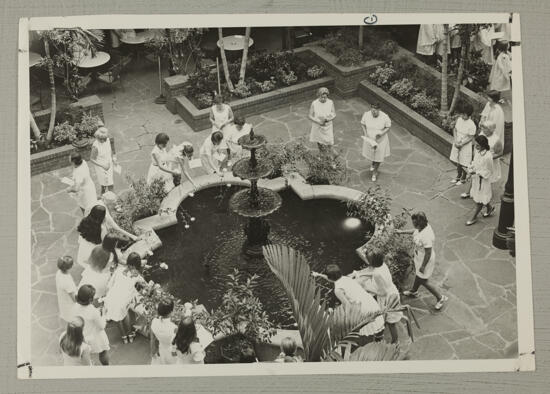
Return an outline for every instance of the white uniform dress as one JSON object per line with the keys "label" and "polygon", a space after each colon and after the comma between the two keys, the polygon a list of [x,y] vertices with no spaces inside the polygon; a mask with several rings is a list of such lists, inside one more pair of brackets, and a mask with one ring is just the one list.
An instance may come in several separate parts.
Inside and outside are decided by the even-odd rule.
{"label": "white uniform dress", "polygon": [[[473,144],[471,140],[468,144],[462,146],[460,150],[453,144],[450,156],[450,160],[464,167],[469,166],[472,160],[472,154]],[[461,117],[459,117],[456,122],[455,127],[457,131],[456,142],[460,144],[468,138],[472,139],[476,133],[476,125],[471,119],[465,120]]]}
{"label": "white uniform dress", "polygon": [[84,306],[79,304],[75,304],[74,315],[82,317],[84,321],[83,333],[85,342],[89,344],[91,349],[91,353],[100,353],[104,351],[108,351],[110,349],[108,337],[105,331],[106,321],[101,315],[98,309],[91,305]]}
{"label": "white uniform dress", "polygon": [[[222,104],[223,107],[221,111],[218,111],[216,105],[212,105],[211,109],[213,113],[215,122],[217,124],[225,123],[229,120],[230,110],[230,106],[226,104]],[[227,125],[220,129],[220,128],[212,124],[212,133],[217,131],[221,131],[224,136],[224,141],[223,139],[219,147],[222,149],[228,149],[227,142],[227,138],[226,134],[230,125]]]}
{"label": "white uniform dress", "polygon": [[434,54],[435,48],[437,41],[436,31],[433,24],[421,24],[420,27],[417,40],[417,46],[416,53],[426,56],[430,56]]}
{"label": "white uniform dress", "polygon": [[[367,313],[372,313],[380,311],[380,308],[378,304],[371,295],[364,290],[358,282],[351,278],[346,276],[343,276],[334,282],[335,290],[339,289],[343,290],[348,301],[355,303],[359,303],[361,306],[362,312]],[[384,319],[382,315],[378,315],[375,320],[361,328],[359,332],[360,335],[369,336],[373,335],[384,329]]]}
{"label": "white uniform dress", "polygon": [[240,145],[239,146],[238,140],[242,137],[249,134],[251,129],[251,125],[246,123],[242,127],[240,131],[237,129],[235,125],[228,126],[228,134],[227,143],[231,152],[232,157],[237,160],[245,156],[245,153]]}
{"label": "white uniform dress", "polygon": [[[373,268],[373,280],[376,285],[377,293],[377,300],[381,309],[384,309],[390,305],[395,299],[399,300],[399,292],[393,281],[389,268],[386,264],[382,264],[382,266]],[[388,312],[385,316],[385,321],[389,323],[396,323],[400,321],[403,316],[402,312]]]}
{"label": "white uniform dress", "polygon": [[136,283],[144,280],[142,276],[137,273],[130,272],[126,266],[119,265],[109,280],[107,287],[107,293],[104,299],[104,306],[105,316],[106,320],[121,321],[127,316],[130,304],[138,294],[138,293],[135,287]]}
{"label": "white uniform dress", "polygon": [[204,364],[204,359],[206,355],[203,347],[200,342],[192,342],[189,347],[188,351],[185,353],[183,353],[176,348],[177,359],[176,364]]}
{"label": "white uniform dress", "polygon": [[161,170],[153,158],[154,155],[156,155],[159,161],[163,166],[167,166],[169,161],[168,154],[166,148],[160,149],[156,144],[151,153],[151,165],[150,165],[147,177],[147,183],[150,184],[157,178],[161,179],[165,181],[164,188],[166,192],[170,192],[174,188],[173,175],[165,171]]}
{"label": "white uniform dress", "polygon": [[504,149],[504,125],[505,121],[504,114],[502,107],[497,103],[492,106],[488,101],[481,113],[481,120],[487,120],[495,123],[496,127],[494,132],[500,140]]}
{"label": "white uniform dress", "polygon": [[151,323],[151,333],[155,336],[159,343],[159,355],[158,364],[174,364],[177,362],[177,358],[172,354],[173,350],[172,342],[178,327],[168,318],[154,318]]}
{"label": "white uniform dress", "polygon": [[364,113],[360,123],[366,127],[367,137],[375,141],[377,144],[375,150],[371,145],[365,141],[363,144],[362,154],[366,159],[376,162],[383,162],[386,157],[390,156],[390,147],[389,138],[387,133],[377,141],[376,139],[376,135],[380,134],[383,129],[391,127],[391,121],[388,115],[381,111],[376,118],[373,116],[371,110]]}
{"label": "white uniform dress", "polygon": [[493,158],[490,151],[485,151],[484,153],[480,153],[476,150],[474,153],[474,159],[470,167],[476,172],[472,177],[470,194],[473,200],[477,203],[486,204],[490,203],[492,196],[491,178],[493,174]]}
{"label": "white uniform dress", "polygon": [[73,315],[72,315],[75,302],[73,300],[70,295],[70,293],[76,294],[77,289],[71,274],[67,273],[63,273],[62,271],[58,270],[55,277],[56,285],[56,289],[58,301],[59,313],[60,318],[68,322],[72,321]]}
{"label": "white uniform dress", "polygon": [[[220,171],[220,166],[221,162],[215,158],[217,155],[222,154],[219,149],[222,149],[220,144],[216,146],[212,143],[210,136],[205,139],[205,140],[200,149],[200,157],[203,168],[210,174]],[[210,162],[210,157],[214,163],[214,168]]]}
{"label": "white uniform dress", "polygon": [[[414,257],[414,261],[416,273],[416,276],[423,279],[429,279],[433,272],[435,265],[435,254],[434,247],[435,235],[430,224],[427,224],[425,228],[419,231],[416,228],[413,233],[413,241],[415,245]],[[425,255],[425,248],[431,248],[431,257],[426,265],[423,273],[419,272],[423,263]]]}
{"label": "white uniform dress", "polygon": [[493,65],[493,41],[492,37],[494,36],[494,26],[492,25],[489,27],[484,27],[479,29],[478,34],[471,38],[472,44],[472,49],[477,51],[481,51],[481,59],[487,64]]}
{"label": "white uniform dress", "polygon": [[331,119],[322,126],[317,123],[312,122],[310,137],[310,141],[313,142],[325,145],[334,145],[333,124],[332,120],[335,116],[334,102],[328,98],[323,104],[318,98],[312,102],[311,107],[313,113],[313,117],[319,120]]}
{"label": "white uniform dress", "polygon": [[86,267],[82,273],[81,281],[78,286],[78,288],[85,284],[92,285],[96,291],[94,298],[97,299],[101,298],[105,296],[107,292],[107,286],[111,276],[110,267],[109,263],[102,271],[98,271],[94,270],[91,266]]}
{"label": "white uniform dress", "polygon": [[[493,158],[493,171],[490,180],[491,183],[495,183],[500,180],[501,176],[501,169],[500,158]],[[495,155],[494,148],[495,144],[499,141],[499,139],[495,132],[489,137],[487,137],[490,149],[490,151],[493,156]]]}
{"label": "white uniform dress", "polygon": [[507,52],[503,52],[499,54],[492,67],[489,78],[489,89],[498,91],[503,92],[511,89],[511,79],[512,66],[510,54]]}
{"label": "white uniform dress", "polygon": [[105,170],[99,166],[95,166],[96,174],[98,179],[98,183],[102,186],[112,186],[114,182],[113,179],[113,168],[112,151],[110,141],[108,137],[105,142],[101,142],[96,139],[93,144],[91,148],[96,148],[98,153],[96,161],[102,165],[105,165],[109,164],[109,169]]}
{"label": "white uniform dress", "polygon": [[83,160],[81,165],[73,169],[73,180],[77,188],[76,196],[77,202],[80,208],[85,209],[97,199],[96,189],[90,174],[89,168],[87,163]]}

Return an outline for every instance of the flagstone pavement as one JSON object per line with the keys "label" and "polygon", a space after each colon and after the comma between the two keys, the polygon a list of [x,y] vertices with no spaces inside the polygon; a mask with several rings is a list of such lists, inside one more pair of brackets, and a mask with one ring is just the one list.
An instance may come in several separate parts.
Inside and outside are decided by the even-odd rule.
{"label": "flagstone pavement", "polygon": [[[497,222],[498,214],[469,227],[464,224],[473,209],[473,201],[458,198],[466,187],[450,185],[449,181],[455,174],[453,165],[444,157],[407,131],[406,126],[394,123],[390,132],[391,156],[381,167],[378,184],[388,189],[392,197],[395,212],[399,212],[402,207],[425,211],[436,235],[435,251],[438,257],[433,279],[451,299],[440,312],[434,310],[434,297],[423,289],[418,299],[403,299],[413,307],[421,328],[415,328],[415,341],[411,346],[410,359],[475,359],[517,357],[517,341],[515,261],[508,253],[491,247],[492,234]],[[66,192],[60,178],[71,175],[70,167],[31,177],[32,240],[31,288],[31,344],[33,365],[61,365],[57,342],[63,327],[58,317],[55,289],[56,258],[63,255],[76,256],[77,246],[76,226],[82,216],[74,201]],[[148,168],[155,133],[167,132],[174,144],[190,140],[197,150],[209,131],[193,132],[177,115],[173,115],[163,106],[152,103],[158,92],[158,78],[153,65],[137,70],[131,70],[124,76],[123,87],[112,92],[97,92],[103,101],[106,125],[115,139],[117,155],[123,169],[123,176],[115,175],[115,190],[121,193],[127,186],[123,177],[125,173],[144,176]],[[360,155],[360,118],[370,105],[357,97],[345,100],[334,98],[337,116],[334,122],[336,145],[342,150],[350,175],[346,185],[363,191],[374,184],[370,181],[369,164]],[[247,118],[257,132],[264,134],[271,141],[295,139],[309,134],[310,123],[307,119],[308,101]],[[145,364],[149,362],[148,341],[140,337],[132,344],[121,344],[116,327],[108,325],[112,364]],[[77,284],[80,278],[81,268],[75,265],[71,272]],[[498,201],[503,189],[502,180],[495,188]],[[505,178],[509,170],[504,157],[502,172]]]}

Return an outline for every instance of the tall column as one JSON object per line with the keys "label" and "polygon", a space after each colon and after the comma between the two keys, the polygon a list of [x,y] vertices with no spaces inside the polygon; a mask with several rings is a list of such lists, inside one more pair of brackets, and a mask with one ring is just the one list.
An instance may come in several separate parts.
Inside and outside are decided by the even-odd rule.
{"label": "tall column", "polygon": [[508,237],[508,227],[512,227],[514,224],[514,192],[513,169],[513,151],[510,158],[510,163],[507,181],[505,185],[504,192],[501,198],[501,203],[498,226],[495,230],[493,236],[493,246],[499,249],[508,249],[506,241]]}

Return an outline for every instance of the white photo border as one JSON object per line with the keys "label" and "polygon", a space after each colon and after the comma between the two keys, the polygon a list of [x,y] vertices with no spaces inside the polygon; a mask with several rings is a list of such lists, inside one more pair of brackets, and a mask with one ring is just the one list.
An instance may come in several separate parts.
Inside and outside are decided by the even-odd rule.
{"label": "white photo border", "polygon": [[[17,364],[31,363],[31,235],[30,144],[28,134],[30,108],[29,99],[29,30],[39,30],[74,27],[111,29],[118,28],[234,27],[309,26],[336,26],[368,24],[374,20],[376,25],[397,25],[435,23],[508,23],[512,14],[512,42],[520,43],[520,19],[518,13],[451,13],[315,14],[244,14],[156,15],[102,15],[32,18],[21,18],[19,26],[18,69],[18,127],[17,276],[17,328]],[[514,189],[522,192],[514,194],[516,238],[516,265],[518,344],[518,357],[513,359],[400,361],[382,362],[369,362],[367,368],[364,362],[275,364],[274,363],[189,365],[184,368],[177,366],[130,365],[126,366],[91,367],[37,366],[32,367],[32,379],[154,377],[272,375],[407,373],[491,372],[508,371],[535,371],[533,302],[532,295],[529,218],[529,204],[527,182],[527,162],[521,47],[516,44],[512,49],[513,76],[514,162]],[[27,368],[18,368],[18,379],[29,379],[29,373]]]}

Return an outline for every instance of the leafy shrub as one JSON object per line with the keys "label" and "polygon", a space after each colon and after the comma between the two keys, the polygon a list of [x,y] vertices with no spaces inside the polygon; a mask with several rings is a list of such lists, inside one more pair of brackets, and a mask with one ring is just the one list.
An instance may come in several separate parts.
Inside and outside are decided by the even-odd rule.
{"label": "leafy shrub", "polygon": [[187,94],[191,97],[196,98],[199,94],[206,93],[210,94],[215,91],[217,91],[217,76],[215,71],[212,71],[206,68],[200,68],[194,73],[190,74],[188,79],[187,86]]}
{"label": "leafy shrub", "polygon": [[146,179],[142,177],[135,179],[128,175],[126,178],[129,185],[129,190],[119,197],[120,212],[112,212],[113,217],[120,227],[129,232],[136,232],[132,224],[136,221],[154,215],[159,214],[161,203],[167,194],[164,188],[164,181],[160,178],[153,180],[151,184],[147,184]]}
{"label": "leafy shrub", "polygon": [[407,78],[403,78],[391,84],[391,86],[389,89],[389,93],[393,96],[398,98],[402,100],[406,100],[412,96],[416,91],[415,87],[413,85],[412,81],[408,80]]}
{"label": "leafy shrub", "polygon": [[472,50],[470,53],[469,60],[467,65],[466,78],[466,87],[467,87],[475,92],[482,92],[486,90],[489,82],[489,78],[491,66],[487,64],[483,60],[481,56],[481,51]]}
{"label": "leafy shrub", "polygon": [[241,83],[243,84],[236,85],[235,88],[234,93],[237,97],[241,98],[245,98],[251,96],[252,94],[249,87],[245,84],[247,83]]}
{"label": "leafy shrub", "polygon": [[313,185],[334,184],[342,184],[346,178],[347,170],[345,162],[338,152],[331,152],[309,151],[303,158],[307,168],[302,174],[308,183]]}
{"label": "leafy shrub", "polygon": [[286,72],[284,70],[280,70],[280,72],[278,75],[279,79],[284,85],[289,86],[296,83],[298,79],[294,71]]}
{"label": "leafy shrub", "polygon": [[100,117],[89,112],[83,114],[80,122],[74,125],[75,127],[80,134],[85,137],[93,137],[98,128],[104,125]]}
{"label": "leafy shrub", "polygon": [[201,93],[196,96],[196,99],[199,105],[199,108],[207,108],[212,106],[213,104],[213,98],[212,94],[208,93]]}
{"label": "leafy shrub", "polygon": [[338,58],[337,63],[345,66],[352,66],[361,65],[363,62],[363,57],[362,52],[355,48],[350,48],[348,47],[342,52]]}
{"label": "leafy shrub", "polygon": [[355,200],[347,202],[347,212],[348,216],[359,218],[374,225],[380,225],[386,222],[391,210],[391,198],[387,191],[383,190],[378,184],[374,187],[370,187],[367,191],[363,193],[359,200]]}
{"label": "leafy shrub", "polygon": [[369,79],[379,87],[387,88],[391,85],[392,81],[396,79],[397,75],[396,71],[393,67],[392,63],[388,63],[381,66],[376,67],[375,72],[369,75]]}
{"label": "leafy shrub", "polygon": [[53,138],[55,142],[61,145],[71,143],[77,139],[77,132],[73,126],[67,121],[62,122],[64,123],[60,123],[55,126],[53,132]]}
{"label": "leafy shrub", "polygon": [[260,89],[263,93],[271,91],[275,89],[276,87],[276,81],[274,77],[273,77],[269,80],[267,80],[261,83],[258,83],[258,85]]}
{"label": "leafy shrub", "polygon": [[415,111],[424,116],[430,119],[434,118],[438,116],[438,103],[437,99],[428,96],[426,91],[422,91],[412,96],[410,101],[410,105]]}
{"label": "leafy shrub", "polygon": [[329,34],[325,39],[320,42],[320,45],[328,52],[337,57],[338,57],[344,52],[347,47],[346,43],[341,39],[341,35],[337,34]]}
{"label": "leafy shrub", "polygon": [[320,77],[324,75],[325,71],[323,66],[315,65],[313,65],[313,66],[307,69],[307,74],[309,78],[314,79],[320,78]]}

